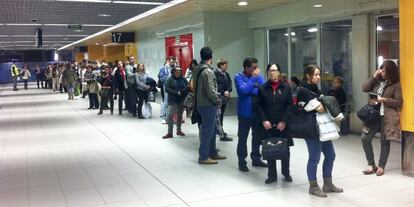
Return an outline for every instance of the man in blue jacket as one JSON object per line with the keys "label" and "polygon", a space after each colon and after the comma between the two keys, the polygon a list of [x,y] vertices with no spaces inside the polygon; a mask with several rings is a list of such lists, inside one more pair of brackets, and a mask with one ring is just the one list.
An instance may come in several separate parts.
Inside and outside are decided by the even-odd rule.
{"label": "man in blue jacket", "polygon": [[238,115],[238,136],[239,138],[237,148],[237,153],[239,161],[239,170],[243,172],[249,172],[246,161],[247,153],[247,140],[250,129],[252,129],[252,148],[251,157],[253,166],[263,167],[267,167],[267,164],[262,161],[260,152],[261,138],[257,136],[257,124],[253,110],[253,98],[257,95],[259,86],[264,83],[264,78],[260,74],[260,70],[257,65],[257,59],[249,57],[245,59],[243,63],[243,71],[235,76],[235,84],[238,96],[238,103],[237,107]]}

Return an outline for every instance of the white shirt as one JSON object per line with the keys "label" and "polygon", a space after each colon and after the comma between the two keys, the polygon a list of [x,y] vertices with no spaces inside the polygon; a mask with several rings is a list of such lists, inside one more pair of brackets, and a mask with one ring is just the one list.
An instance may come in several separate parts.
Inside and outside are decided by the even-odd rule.
{"label": "white shirt", "polygon": [[[386,81],[381,81],[380,84],[380,88],[379,86],[377,93],[380,94],[376,97],[378,98],[382,97],[386,83]],[[381,103],[380,110],[380,115],[383,116],[384,116],[384,105],[385,104]]]}

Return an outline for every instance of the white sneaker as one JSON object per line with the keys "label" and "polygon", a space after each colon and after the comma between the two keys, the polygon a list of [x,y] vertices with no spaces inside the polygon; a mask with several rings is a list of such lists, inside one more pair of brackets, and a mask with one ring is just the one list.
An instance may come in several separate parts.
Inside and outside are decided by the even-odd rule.
{"label": "white sneaker", "polygon": [[161,123],[164,124],[166,124],[166,120],[162,119]]}

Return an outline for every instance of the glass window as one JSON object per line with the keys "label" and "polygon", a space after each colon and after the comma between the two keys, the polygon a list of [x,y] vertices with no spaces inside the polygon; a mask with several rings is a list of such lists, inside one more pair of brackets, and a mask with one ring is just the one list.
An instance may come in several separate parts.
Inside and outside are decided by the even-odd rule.
{"label": "glass window", "polygon": [[295,76],[301,79],[303,74],[304,67],[310,64],[317,64],[317,36],[318,28],[314,25],[303,26],[293,27],[291,33],[291,56],[292,60],[291,71],[291,77]]}
{"label": "glass window", "polygon": [[287,28],[282,28],[284,29],[277,29],[269,30],[269,63],[278,63],[284,73],[288,73],[288,41],[287,43],[288,37],[288,32]]}
{"label": "glass window", "polygon": [[347,20],[345,21],[330,22],[321,24],[321,68],[322,72],[321,89],[324,94],[328,94],[328,92],[332,87],[332,85],[335,75],[340,77],[345,81],[343,86],[349,97],[352,93],[352,61],[351,57],[352,49],[352,34],[351,36],[352,28],[352,20]]}
{"label": "glass window", "polygon": [[382,64],[383,60],[391,59],[398,62],[399,58],[399,20],[398,16],[387,16],[383,17],[378,17],[376,31],[377,29],[377,67]]}

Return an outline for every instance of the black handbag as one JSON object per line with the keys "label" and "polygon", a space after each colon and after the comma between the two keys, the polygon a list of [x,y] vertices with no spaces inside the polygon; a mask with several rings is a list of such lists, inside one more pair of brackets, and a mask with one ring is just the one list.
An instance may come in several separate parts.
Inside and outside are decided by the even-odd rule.
{"label": "black handbag", "polygon": [[317,134],[316,118],[315,113],[305,111],[304,108],[296,104],[291,108],[289,120],[288,125],[287,124],[288,131],[291,137],[296,138],[310,138],[316,136]]}
{"label": "black handbag", "polygon": [[365,104],[357,113],[357,115],[360,120],[367,125],[370,125],[376,123],[380,120],[380,110],[379,112],[380,104],[374,105]]}
{"label": "black handbag", "polygon": [[264,160],[275,160],[288,159],[289,155],[289,146],[288,139],[279,137],[275,138],[270,138],[262,140],[262,156]]}

